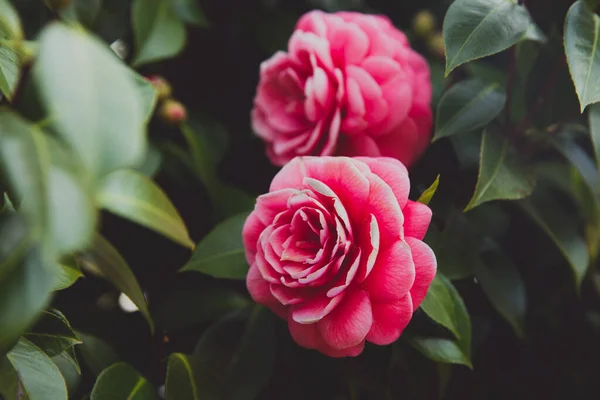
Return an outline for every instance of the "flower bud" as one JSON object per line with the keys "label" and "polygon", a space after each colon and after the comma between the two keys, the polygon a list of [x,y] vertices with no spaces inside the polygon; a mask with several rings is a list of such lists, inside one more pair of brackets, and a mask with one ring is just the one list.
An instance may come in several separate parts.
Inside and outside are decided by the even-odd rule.
{"label": "flower bud", "polygon": [[172,95],[172,89],[170,85],[162,76],[156,75],[150,75],[145,78],[153,85],[157,92],[157,96],[159,101],[167,99]]}
{"label": "flower bud", "polygon": [[436,24],[435,16],[431,12],[427,10],[423,10],[418,12],[413,19],[413,29],[416,35],[422,38],[426,38],[432,33],[435,28]]}
{"label": "flower bud", "polygon": [[166,122],[170,124],[176,125],[181,123],[185,121],[187,117],[187,110],[183,104],[175,100],[171,99],[167,99],[161,104],[159,111],[159,116]]}
{"label": "flower bud", "polygon": [[445,46],[443,36],[441,33],[437,33],[429,38],[427,42],[428,47],[431,52],[438,56],[443,57],[445,56]]}
{"label": "flower bud", "polygon": [[53,11],[59,11],[63,9],[68,6],[71,2],[71,0],[44,0],[44,2],[49,9]]}

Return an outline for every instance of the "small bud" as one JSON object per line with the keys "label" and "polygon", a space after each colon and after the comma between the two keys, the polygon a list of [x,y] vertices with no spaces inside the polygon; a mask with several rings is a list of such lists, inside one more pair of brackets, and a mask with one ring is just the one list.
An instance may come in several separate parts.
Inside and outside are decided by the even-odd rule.
{"label": "small bud", "polygon": [[445,56],[445,48],[444,41],[443,37],[441,33],[437,33],[429,38],[427,42],[427,43],[429,50],[438,56],[443,57]]}
{"label": "small bud", "polygon": [[170,85],[162,76],[156,75],[150,75],[145,78],[153,85],[157,92],[157,96],[159,101],[170,98],[172,94],[172,89]]}
{"label": "small bud", "polygon": [[53,11],[59,11],[63,9],[68,6],[71,2],[71,0],[44,0],[44,2],[49,9]]}
{"label": "small bud", "polygon": [[423,11],[418,12],[413,19],[413,29],[416,35],[422,38],[426,38],[432,33],[435,28],[436,24],[436,20],[434,15],[430,11],[426,10],[421,10]]}
{"label": "small bud", "polygon": [[185,121],[187,117],[187,110],[183,104],[175,100],[171,99],[166,99],[162,104],[160,108],[159,113],[160,117],[166,122],[170,124],[176,125],[181,123]]}

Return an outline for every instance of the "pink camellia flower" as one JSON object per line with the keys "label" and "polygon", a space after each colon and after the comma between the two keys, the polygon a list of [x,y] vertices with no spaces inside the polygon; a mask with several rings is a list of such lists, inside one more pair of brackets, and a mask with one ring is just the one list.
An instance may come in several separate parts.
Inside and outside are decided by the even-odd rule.
{"label": "pink camellia flower", "polygon": [[303,155],[323,156],[336,155],[359,156],[386,156],[398,159],[409,166],[423,153],[430,139],[432,120],[430,104],[432,91],[429,68],[424,58],[412,50],[404,34],[395,28],[386,17],[350,12],[330,14],[319,11],[313,11],[304,15],[299,21],[288,45],[288,52],[279,52],[261,65],[259,83],[251,116],[253,131],[267,143],[267,154],[273,164],[281,166],[296,156]]}
{"label": "pink camellia flower", "polygon": [[247,276],[247,287],[254,300],[268,307],[287,321],[292,336],[299,345],[333,357],[356,356],[363,350],[366,341],[380,345],[389,344],[397,340],[423,299],[436,272],[436,260],[432,251],[422,240],[428,228],[432,214],[426,205],[408,200],[410,184],[407,171],[402,163],[393,158],[297,157],[283,167],[272,181],[269,193],[258,197],[254,210],[245,222],[243,236],[247,260],[251,266]]}

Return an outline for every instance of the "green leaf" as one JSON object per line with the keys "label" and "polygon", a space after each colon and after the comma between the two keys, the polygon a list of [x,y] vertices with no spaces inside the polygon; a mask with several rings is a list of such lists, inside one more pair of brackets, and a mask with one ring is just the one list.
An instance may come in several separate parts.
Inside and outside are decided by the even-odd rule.
{"label": "green leaf", "polygon": [[[18,399],[19,391],[20,391],[19,384],[19,379],[17,373],[12,365],[5,356],[0,359],[0,396],[3,396],[4,399]],[[29,399],[23,398],[23,400],[27,400]]]}
{"label": "green leaf", "polygon": [[145,297],[134,275],[129,266],[116,249],[103,237],[97,233],[90,248],[86,253],[85,257],[91,261],[104,276],[108,280],[119,290],[127,295],[138,308],[149,324],[152,331],[154,330],[154,325],[149,312]]}
{"label": "green leaf", "polygon": [[70,351],[66,351],[56,356],[51,358],[52,360],[60,370],[61,374],[65,380],[69,394],[73,396],[79,386],[81,379],[81,371],[78,363],[74,355],[74,348],[71,348]]}
{"label": "green leaf", "polygon": [[102,183],[98,196],[98,201],[101,206],[109,211],[153,230],[188,248],[194,248],[194,243],[190,238],[184,222],[178,212],[164,192],[152,181],[146,177],[134,171],[126,170],[119,170],[108,175]]}
{"label": "green leaf", "polygon": [[59,264],[58,268],[56,268],[54,275],[54,281],[53,290],[56,291],[63,290],[73,285],[76,281],[84,276],[79,267],[75,258],[70,257],[65,260]]}
{"label": "green leaf", "polygon": [[137,52],[133,62],[136,67],[145,64],[158,61],[175,56],[182,50],[185,44],[186,36],[185,27],[183,23],[177,16],[171,3],[172,0],[134,0],[132,12],[133,26]]}
{"label": "green leaf", "polygon": [[201,400],[200,394],[196,384],[193,365],[195,361],[190,356],[179,353],[174,353],[169,356],[166,377],[166,400]]}
{"label": "green leaf", "polygon": [[589,127],[590,137],[592,142],[596,164],[600,170],[600,105],[595,105],[595,104],[591,106],[590,105],[588,119],[589,117]]}
{"label": "green leaf", "polygon": [[425,356],[430,359],[437,362],[456,364],[462,364],[472,369],[472,365],[470,359],[461,349],[456,342],[448,339],[427,337],[412,337],[407,339],[411,345]]}
{"label": "green leaf", "polygon": [[466,206],[465,211],[472,209],[483,203],[497,199],[512,200],[522,199],[532,194],[535,184],[535,178],[531,172],[517,160],[510,150],[508,141],[498,133],[488,129],[484,132],[481,144],[479,175],[474,194],[468,205]]}
{"label": "green leaf", "polygon": [[73,330],[64,315],[57,310],[44,311],[32,329],[25,334],[26,338],[37,346],[50,357],[56,356],[76,345],[82,343],[81,339],[77,335]]}
{"label": "green leaf", "polygon": [[128,364],[120,362],[111,366],[102,372],[98,377],[91,394],[91,400],[113,400],[117,399],[140,400],[151,400],[157,398],[155,390],[150,383],[133,368]]}
{"label": "green leaf", "polygon": [[[212,286],[199,288],[196,286],[190,288],[184,287],[179,287],[167,294],[165,296],[152,312],[157,325],[170,329],[181,329],[201,324],[206,324],[212,322],[226,313],[241,309],[249,305],[249,299],[238,292],[234,290],[221,287],[216,287]],[[196,312],[188,312],[193,308]]]}
{"label": "green leaf", "polygon": [[193,356],[194,362],[193,369],[197,387],[201,398],[216,398],[230,400],[251,400],[256,398],[271,376],[274,360],[276,339],[271,312],[263,307],[256,304],[251,310],[230,314],[214,325],[205,332],[194,350]]}
{"label": "green leaf", "polygon": [[417,201],[418,202],[427,205],[429,204],[432,198],[437,190],[439,183],[440,175],[438,174],[435,180],[431,186],[422,193]]}
{"label": "green leaf", "polygon": [[582,280],[588,268],[590,262],[585,240],[578,227],[576,221],[554,197],[544,191],[540,190],[538,194],[529,199],[520,202],[519,204],[528,216],[551,238],[570,265],[573,272],[576,287],[579,288]]}
{"label": "green leaf", "polygon": [[143,109],[143,113],[145,117],[145,121],[148,122],[151,118],[154,112],[155,107],[157,102],[157,92],[153,85],[145,78],[136,72],[132,70],[130,70],[133,76],[141,102]]}
{"label": "green leaf", "polygon": [[242,213],[229,218],[218,225],[197,245],[191,259],[180,271],[196,271],[219,278],[234,279],[245,279],[248,269],[242,237],[242,228],[249,214],[247,213]]}
{"label": "green leaf", "polygon": [[532,24],[531,18],[525,7],[518,4],[512,0],[456,0],[450,6],[445,17],[443,27],[443,34],[446,52],[446,76],[458,66],[467,62],[497,53],[508,48],[522,40]]}
{"label": "green leaf", "polygon": [[494,307],[506,320],[513,328],[518,337],[523,337],[524,331],[524,322],[527,309],[527,298],[525,289],[525,285],[518,270],[512,261],[503,253],[503,252],[496,250],[484,258],[483,262],[478,263],[475,269],[475,275],[482,289]]}
{"label": "green leaf", "polygon": [[[557,151],[563,155],[576,169],[585,183],[592,193],[599,194],[600,189],[599,185],[600,181],[596,164],[590,157],[586,151],[575,141],[563,135],[552,137],[551,141]],[[568,132],[568,127],[564,129]]]}
{"label": "green leaf", "polygon": [[54,399],[59,400],[68,398],[66,384],[58,368],[47,355],[31,342],[25,338],[21,338],[13,349],[7,354],[7,358],[15,369],[30,400],[35,400]]}
{"label": "green leaf", "polygon": [[438,273],[432,283],[421,305],[424,312],[432,319],[452,332],[458,341],[458,344],[465,356],[470,357],[471,347],[471,325],[469,315],[465,305],[459,293],[448,279],[439,273]]}
{"label": "green leaf", "polygon": [[77,347],[85,363],[93,373],[97,376],[104,370],[113,364],[119,361],[119,358],[115,352],[114,349],[101,339],[93,335],[78,331],[77,334],[82,340],[82,344]]}
{"label": "green leaf", "polygon": [[23,34],[19,18],[17,13],[8,0],[0,0],[0,92],[10,100],[12,97],[19,81],[21,73],[21,56],[20,51],[22,44]]}
{"label": "green leaf", "polygon": [[469,132],[485,126],[501,113],[506,101],[506,96],[498,83],[485,83],[475,79],[459,82],[450,88],[441,98],[437,108],[436,129],[433,141],[456,134]]}
{"label": "green leaf", "polygon": [[45,253],[31,241],[25,222],[19,214],[10,214],[3,217],[0,223],[0,327],[0,356],[4,355],[20,336],[34,321],[49,302],[52,292],[52,280],[49,274],[51,263]]}
{"label": "green leaf", "polygon": [[160,151],[154,146],[150,145],[146,154],[146,156],[142,163],[136,166],[135,170],[140,173],[149,178],[153,177],[159,172],[163,162],[163,157]]}
{"label": "green leaf", "polygon": [[57,132],[72,147],[79,159],[93,176],[100,177],[114,170],[134,166],[142,160],[146,147],[144,107],[135,82],[130,71],[114,54],[108,47],[95,38],[76,28],[71,28],[59,23],[54,23],[45,28],[40,35],[39,50],[33,73],[41,98]]}
{"label": "green leaf", "polygon": [[203,11],[198,3],[198,0],[170,0],[173,8],[177,16],[182,20],[187,23],[201,27],[208,27],[209,23]]}
{"label": "green leaf", "polygon": [[587,5],[585,1],[579,0],[572,5],[567,14],[564,31],[564,45],[570,72],[579,98],[580,106],[582,113],[587,105],[600,101],[600,54],[598,50],[600,33],[600,18]]}

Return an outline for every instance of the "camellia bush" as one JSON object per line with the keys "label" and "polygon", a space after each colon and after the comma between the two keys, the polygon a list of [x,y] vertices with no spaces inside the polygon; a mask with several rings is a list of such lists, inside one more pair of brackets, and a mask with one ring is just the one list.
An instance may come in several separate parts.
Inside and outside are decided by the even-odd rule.
{"label": "camellia bush", "polygon": [[59,400],[448,399],[596,399],[600,397],[600,17],[599,0],[261,0],[0,0],[0,399]]}

